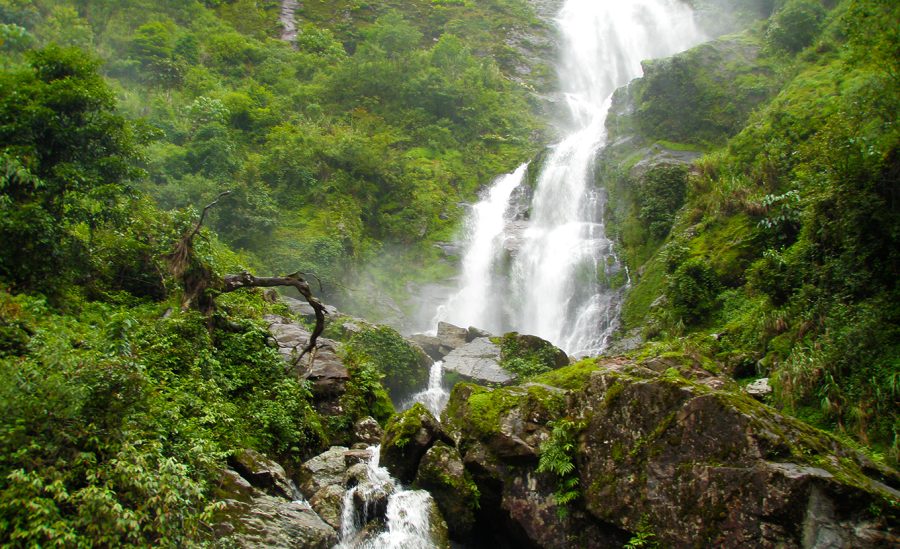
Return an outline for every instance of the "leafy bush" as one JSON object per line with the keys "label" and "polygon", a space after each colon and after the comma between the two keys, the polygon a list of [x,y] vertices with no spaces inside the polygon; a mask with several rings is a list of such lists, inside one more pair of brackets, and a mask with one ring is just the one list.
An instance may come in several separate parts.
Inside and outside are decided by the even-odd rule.
{"label": "leafy bush", "polygon": [[684,203],[688,170],[687,166],[681,165],[674,166],[662,166],[650,170],[638,179],[637,186],[636,200],[639,210],[638,217],[647,226],[651,236],[657,239],[664,238],[668,233],[674,221],[675,214]]}
{"label": "leafy bush", "polygon": [[384,384],[395,399],[407,396],[424,387],[428,376],[428,369],[424,362],[424,357],[414,348],[395,330],[386,326],[381,326],[364,330],[352,337],[345,347],[346,354],[350,361],[357,364],[367,363],[384,376]]}
{"label": "leafy bush", "polygon": [[547,372],[568,364],[568,360],[564,353],[549,342],[534,336],[523,336],[515,332],[510,332],[498,339],[501,351],[500,364],[503,368],[523,378],[530,377]]}
{"label": "leafy bush", "polygon": [[707,319],[717,304],[717,297],[721,288],[718,278],[708,262],[701,258],[692,258],[683,262],[669,277],[666,292],[671,304],[673,312],[687,324],[694,324]]}
{"label": "leafy bush", "polygon": [[825,16],[825,11],[820,0],[789,0],[770,20],[766,35],[767,43],[773,48],[793,53],[798,52],[810,44],[818,34]]}

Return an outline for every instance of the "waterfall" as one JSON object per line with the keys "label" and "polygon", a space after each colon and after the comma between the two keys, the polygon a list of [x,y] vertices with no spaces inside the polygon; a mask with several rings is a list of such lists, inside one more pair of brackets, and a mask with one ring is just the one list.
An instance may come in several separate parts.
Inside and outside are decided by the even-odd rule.
{"label": "waterfall", "polygon": [[409,408],[413,403],[417,402],[423,404],[436,418],[440,418],[441,413],[449,398],[449,393],[443,386],[443,361],[434,361],[430,369],[427,387],[413,396],[411,402],[401,407],[404,410]]}
{"label": "waterfall", "polygon": [[[406,490],[392,478],[387,470],[379,465],[380,445],[368,448],[372,455],[366,464],[366,479],[344,493],[340,542],[335,549],[429,549],[435,546],[432,536],[431,513],[434,507],[433,499],[425,490]],[[386,509],[381,506],[385,520],[385,527],[382,531],[378,529],[369,529],[370,521],[377,518],[377,508],[386,500]]]}
{"label": "waterfall", "polygon": [[525,166],[497,179],[470,215],[459,290],[438,311],[436,319],[463,326],[477,326],[497,333],[516,331],[537,335],[553,342],[573,356],[601,353],[616,328],[623,286],[609,281],[628,278],[606,233],[602,216],[606,201],[605,190],[595,187],[592,170],[597,151],[606,144],[605,122],[613,91],[642,74],[641,60],[674,54],[702,41],[702,36],[694,25],[692,12],[681,0],[566,0],[556,20],[561,34],[560,84],[567,116],[560,122],[564,138],[550,148],[536,181],[527,227],[514,220],[510,198],[522,183]]}

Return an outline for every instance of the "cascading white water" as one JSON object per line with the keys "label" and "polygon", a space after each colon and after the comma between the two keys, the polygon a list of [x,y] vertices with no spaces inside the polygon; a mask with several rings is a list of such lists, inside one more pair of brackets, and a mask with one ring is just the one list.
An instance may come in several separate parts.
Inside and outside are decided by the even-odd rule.
{"label": "cascading white water", "polygon": [[539,175],[532,202],[530,222],[521,237],[517,252],[505,260],[503,241],[514,237],[508,201],[516,185],[521,184],[525,166],[497,180],[483,200],[474,207],[463,265],[463,273],[459,291],[438,311],[437,319],[463,326],[478,326],[498,333],[513,330],[544,337],[575,356],[602,352],[616,326],[622,291],[606,282],[622,269],[602,221],[606,193],[594,186],[592,168],[597,150],[606,143],[605,122],[613,91],[641,74],[641,60],[670,55],[702,41],[702,35],[695,27],[691,10],[681,0],[566,0],[557,19],[562,39],[562,55],[559,72],[568,118],[563,123],[565,138],[552,147]]}
{"label": "cascading white water", "polygon": [[[432,365],[429,372],[428,384],[425,389],[413,395],[412,402],[417,402],[423,404],[436,418],[440,418],[441,413],[449,398],[449,393],[443,386],[443,361],[435,361]],[[401,408],[406,409],[410,407],[413,403],[409,403]]]}
{"label": "cascading white water", "polygon": [[475,204],[467,219],[468,243],[464,259],[459,291],[440,307],[437,319],[457,323],[477,319],[477,326],[490,330],[495,330],[504,325],[503,309],[495,307],[496,303],[495,296],[503,293],[502,279],[494,275],[496,264],[502,259],[504,233],[507,223],[507,213],[511,194],[523,182],[528,164],[524,164],[512,173],[501,176],[486,190],[481,201]]}
{"label": "cascading white water", "polygon": [[[372,456],[366,463],[366,479],[344,493],[340,542],[335,549],[429,549],[435,546],[432,536],[431,513],[434,499],[424,490],[406,490],[391,477],[388,471],[379,465],[380,445],[369,447]],[[380,532],[367,532],[366,527],[375,517],[377,502],[387,499],[387,508],[384,516],[386,529]]]}

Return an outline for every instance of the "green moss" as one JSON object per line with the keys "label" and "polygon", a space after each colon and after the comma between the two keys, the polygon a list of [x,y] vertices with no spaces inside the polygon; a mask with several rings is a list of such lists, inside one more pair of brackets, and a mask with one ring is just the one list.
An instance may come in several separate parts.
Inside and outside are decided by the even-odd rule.
{"label": "green moss", "polygon": [[592,373],[598,370],[597,359],[593,358],[588,358],[580,361],[572,365],[548,372],[535,377],[533,382],[545,384],[555,387],[572,390],[582,388],[586,383]]}
{"label": "green moss", "polygon": [[500,365],[506,370],[516,374],[520,378],[526,378],[550,371],[568,363],[568,359],[565,354],[551,343],[535,336],[521,335],[515,332],[505,334],[499,338],[493,338],[500,347]]}
{"label": "green moss", "polygon": [[414,437],[419,430],[423,428],[422,418],[431,414],[421,403],[415,403],[411,408],[403,412],[392,417],[385,427],[384,434],[385,444],[395,446],[402,448]]}

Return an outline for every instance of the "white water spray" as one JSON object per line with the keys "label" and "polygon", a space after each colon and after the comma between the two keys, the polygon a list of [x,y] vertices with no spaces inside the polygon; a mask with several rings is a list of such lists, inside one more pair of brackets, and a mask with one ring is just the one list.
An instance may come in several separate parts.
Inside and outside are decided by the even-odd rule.
{"label": "white water spray", "polygon": [[434,361],[429,372],[428,384],[425,389],[413,395],[412,402],[407,405],[401,406],[404,410],[409,408],[413,403],[417,402],[423,404],[435,418],[440,418],[442,412],[449,398],[449,393],[443,386],[443,361]]}
{"label": "white water spray", "polygon": [[[380,446],[376,445],[369,448],[372,457],[366,462],[366,478],[344,493],[340,542],[334,549],[430,549],[436,545],[432,537],[431,511],[434,504],[429,492],[421,490],[406,490],[379,464]],[[377,506],[386,499],[387,505],[384,517],[386,529],[366,531],[371,521],[377,518]]]}
{"label": "white water spray", "polygon": [[695,27],[690,9],[678,0],[566,0],[557,20],[563,41],[559,75],[568,116],[562,123],[566,136],[552,148],[542,168],[531,205],[531,220],[512,256],[506,254],[502,243],[512,236],[508,202],[515,187],[521,183],[525,165],[512,174],[499,178],[482,201],[473,208],[459,292],[440,308],[436,319],[464,326],[477,326],[498,333],[515,330],[544,337],[574,356],[602,352],[615,329],[620,308],[622,287],[610,281],[627,278],[605,230],[601,215],[605,207],[605,191],[594,186],[592,168],[596,153],[606,140],[605,121],[614,90],[641,75],[641,60],[671,55],[700,42],[703,36]]}

